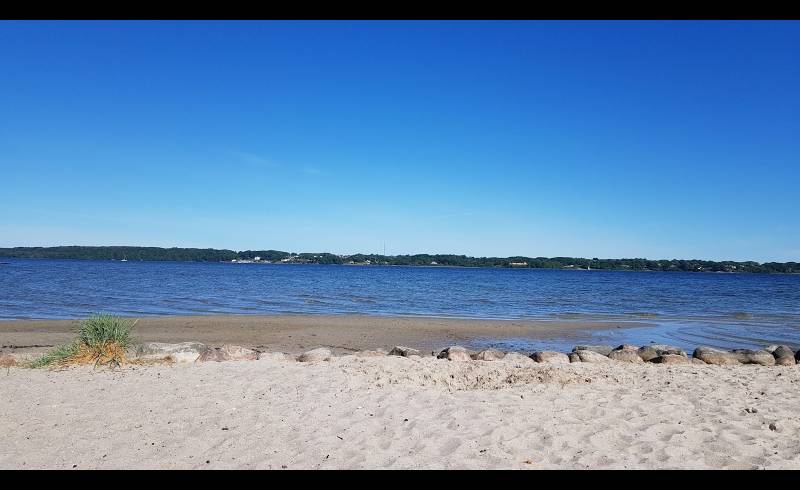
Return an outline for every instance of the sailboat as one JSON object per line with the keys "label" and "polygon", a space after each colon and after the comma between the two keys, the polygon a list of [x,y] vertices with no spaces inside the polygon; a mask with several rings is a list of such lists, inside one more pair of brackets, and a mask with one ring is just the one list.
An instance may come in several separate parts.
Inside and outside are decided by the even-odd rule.
{"label": "sailboat", "polygon": [[123,256],[123,259],[120,260],[123,262],[127,262],[127,259],[125,253]]}

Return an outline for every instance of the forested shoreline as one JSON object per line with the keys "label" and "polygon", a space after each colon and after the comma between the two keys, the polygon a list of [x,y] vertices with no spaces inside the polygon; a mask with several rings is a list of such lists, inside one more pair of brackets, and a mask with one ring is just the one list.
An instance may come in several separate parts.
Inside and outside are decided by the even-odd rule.
{"label": "forested shoreline", "polygon": [[627,270],[652,271],[716,272],[774,273],[800,273],[800,262],[772,262],[760,263],[753,261],[739,262],[731,261],[683,260],[679,259],[655,260],[640,258],[629,258],[613,259],[561,257],[471,257],[463,255],[435,254],[424,254],[388,256],[373,254],[338,255],[330,253],[297,253],[272,250],[256,250],[236,251],[223,249],[173,248],[122,246],[61,246],[57,247],[26,247],[0,248],[0,258],[107,260],[152,261],[249,262],[378,265],[474,267]]}

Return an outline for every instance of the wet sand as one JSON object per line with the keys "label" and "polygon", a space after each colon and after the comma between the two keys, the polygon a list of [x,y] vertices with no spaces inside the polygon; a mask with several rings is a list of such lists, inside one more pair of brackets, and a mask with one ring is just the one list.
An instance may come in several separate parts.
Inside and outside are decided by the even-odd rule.
{"label": "wet sand", "polygon": [[[403,345],[419,349],[424,352],[466,342],[476,338],[529,338],[539,340],[584,336],[586,331],[650,326],[643,322],[490,320],[452,319],[425,317],[389,317],[354,315],[213,315],[209,316],[159,316],[139,318],[133,330],[136,340],[142,342],[173,342],[198,341],[213,347],[228,343],[261,350],[297,353],[320,346],[330,348],[336,355],[367,349],[390,348],[396,345]],[[43,350],[73,340],[73,330],[78,324],[78,320],[15,320],[0,322],[0,352],[19,352]]]}

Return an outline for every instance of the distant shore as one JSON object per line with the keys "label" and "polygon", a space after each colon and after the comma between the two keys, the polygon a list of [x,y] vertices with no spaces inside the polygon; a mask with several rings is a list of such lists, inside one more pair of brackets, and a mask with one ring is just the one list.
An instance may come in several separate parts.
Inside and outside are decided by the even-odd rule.
{"label": "distant shore", "polygon": [[[201,316],[141,316],[134,327],[134,336],[141,342],[171,342],[198,341],[213,347],[231,343],[247,347],[296,353],[319,346],[329,347],[334,353],[343,354],[360,350],[404,345],[425,351],[441,348],[476,338],[530,338],[541,340],[570,337],[587,331],[651,326],[645,322],[580,321],[566,320],[496,320],[393,316],[341,315],[205,315]],[[78,320],[0,320],[0,352],[42,350],[71,340]]]}
{"label": "distant shore", "polygon": [[22,247],[0,248],[0,258],[27,258],[145,261],[171,261],[264,263],[268,264],[287,263],[337,265],[379,265],[471,267],[548,269],[668,271],[691,272],[796,273],[800,273],[800,263],[796,262],[717,261],[693,259],[602,258],[523,256],[497,257],[480,257],[452,254],[432,254],[394,255],[357,253],[353,254],[336,254],[328,252],[307,252],[299,253],[274,250],[252,250],[236,251],[224,249],[172,248],[132,246],[57,246],[53,247]]}

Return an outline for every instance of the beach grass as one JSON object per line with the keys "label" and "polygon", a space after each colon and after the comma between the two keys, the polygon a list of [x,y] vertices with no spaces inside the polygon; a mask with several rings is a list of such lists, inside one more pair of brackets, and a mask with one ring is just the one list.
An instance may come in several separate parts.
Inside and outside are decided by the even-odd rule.
{"label": "beach grass", "polygon": [[29,366],[33,368],[39,368],[53,365],[88,364],[98,365],[103,364],[119,365],[126,361],[126,349],[133,344],[133,337],[131,331],[136,322],[113,315],[107,314],[98,314],[81,321],[76,331],[76,338],[73,342],[57,346],[52,350],[44,355],[32,361]]}

